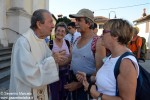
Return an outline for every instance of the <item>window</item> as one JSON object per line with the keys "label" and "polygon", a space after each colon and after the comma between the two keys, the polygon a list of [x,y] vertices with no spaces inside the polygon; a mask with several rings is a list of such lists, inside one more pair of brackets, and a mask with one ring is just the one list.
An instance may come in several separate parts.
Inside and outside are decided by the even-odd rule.
{"label": "window", "polygon": [[99,29],[102,29],[103,28],[103,24],[99,24]]}

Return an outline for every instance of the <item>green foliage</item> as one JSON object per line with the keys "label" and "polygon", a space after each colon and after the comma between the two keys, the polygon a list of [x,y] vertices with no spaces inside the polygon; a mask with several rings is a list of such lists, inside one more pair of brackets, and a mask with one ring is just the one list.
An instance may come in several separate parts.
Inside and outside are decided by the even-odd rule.
{"label": "green foliage", "polygon": [[66,17],[62,17],[64,18],[58,18],[58,21],[57,19],[56,24],[60,22],[65,22],[66,24],[66,25],[72,21],[68,18]]}

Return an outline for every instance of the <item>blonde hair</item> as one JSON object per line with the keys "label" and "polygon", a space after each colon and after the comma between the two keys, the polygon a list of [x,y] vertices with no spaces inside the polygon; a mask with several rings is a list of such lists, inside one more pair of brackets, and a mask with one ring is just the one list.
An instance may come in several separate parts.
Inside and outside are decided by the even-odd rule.
{"label": "blonde hair", "polygon": [[124,45],[125,44],[126,46],[131,39],[133,35],[133,27],[127,20],[119,19],[111,19],[109,20],[104,24],[103,28],[105,29],[109,29],[111,32],[110,31],[111,36],[118,37],[118,41],[119,43]]}
{"label": "blonde hair", "polygon": [[138,34],[139,32],[139,28],[137,27],[133,27],[133,32],[134,34]]}

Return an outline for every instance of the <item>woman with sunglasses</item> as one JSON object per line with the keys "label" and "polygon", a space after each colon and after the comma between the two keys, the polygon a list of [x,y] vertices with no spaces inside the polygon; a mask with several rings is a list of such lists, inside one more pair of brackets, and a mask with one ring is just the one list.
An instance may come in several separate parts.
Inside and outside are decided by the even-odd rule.
{"label": "woman with sunglasses", "polygon": [[[126,46],[131,39],[133,35],[132,32],[133,28],[131,24],[127,21],[122,19],[110,19],[104,24],[103,28],[104,28],[102,36],[102,41],[104,46],[111,51],[111,55],[105,59],[103,66],[99,69],[96,75],[95,81],[96,79],[96,81],[94,85],[92,85],[87,82],[85,73],[81,72],[77,72],[79,73],[76,75],[78,80],[82,82],[86,91],[88,91],[92,96],[93,97],[99,100],[99,99],[106,100],[135,100],[136,88],[137,84],[137,80],[139,72],[139,67],[135,57],[133,56],[127,56],[123,58],[122,58],[119,70],[119,74],[117,78],[115,78],[114,71],[115,65],[119,57],[126,52],[131,52]],[[119,94],[116,94],[116,85],[118,88]]]}

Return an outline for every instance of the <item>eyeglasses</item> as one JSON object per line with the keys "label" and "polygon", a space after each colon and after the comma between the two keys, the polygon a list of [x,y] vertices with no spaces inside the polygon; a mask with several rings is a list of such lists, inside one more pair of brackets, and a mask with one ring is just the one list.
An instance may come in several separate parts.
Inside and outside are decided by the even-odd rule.
{"label": "eyeglasses", "polygon": [[111,31],[110,30],[106,30],[104,29],[102,33],[102,35],[103,35],[107,33],[111,33]]}

